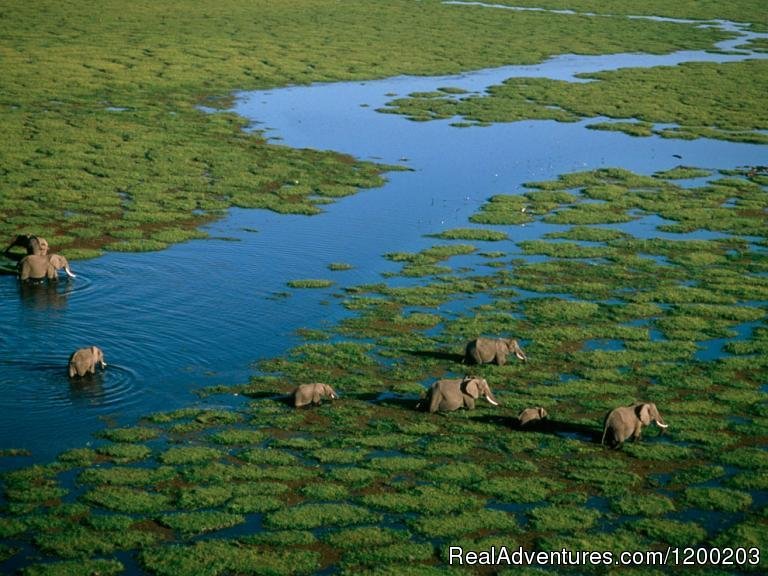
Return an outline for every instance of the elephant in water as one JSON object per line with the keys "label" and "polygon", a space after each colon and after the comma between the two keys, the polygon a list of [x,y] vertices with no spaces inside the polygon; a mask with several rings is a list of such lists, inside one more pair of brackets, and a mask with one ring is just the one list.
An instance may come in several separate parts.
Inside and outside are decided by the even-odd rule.
{"label": "elephant in water", "polygon": [[615,448],[621,446],[629,437],[636,441],[640,438],[643,426],[648,426],[652,421],[663,430],[669,426],[664,422],[654,403],[637,403],[633,405],[615,408],[605,418],[603,435],[601,444],[605,444],[606,440],[611,447]]}
{"label": "elephant in water", "polygon": [[59,254],[49,254],[49,260],[54,270],[54,274],[60,270],[64,270],[67,276],[71,278],[75,278],[76,276],[71,270],[68,263],[67,259],[63,256]]}
{"label": "elephant in water", "polygon": [[424,405],[430,413],[441,411],[452,411],[464,407],[470,410],[475,409],[475,400],[481,396],[494,406],[500,405],[495,399],[486,380],[475,376],[466,376],[462,379],[449,379],[439,380],[433,383],[426,396],[416,407],[420,410]]}
{"label": "elephant in water", "polygon": [[539,421],[548,417],[548,412],[542,407],[535,407],[531,408],[527,408],[521,411],[518,415],[518,424],[522,427]]}
{"label": "elephant in water", "polygon": [[69,277],[74,278],[75,276],[70,269],[69,264],[66,258],[58,254],[45,255],[39,254],[32,254],[26,256],[19,262],[18,267],[20,281],[21,280],[33,281],[56,280],[58,277],[57,271],[63,269]]}
{"label": "elephant in water", "polygon": [[299,386],[291,393],[294,400],[294,407],[300,407],[311,404],[320,404],[323,398],[327,397],[331,399],[335,399],[339,397],[330,385],[322,383],[313,383],[311,384],[303,384]]}
{"label": "elephant in water", "polygon": [[86,375],[95,373],[97,364],[104,368],[107,366],[104,357],[103,351],[99,348],[95,346],[91,346],[86,348],[82,348],[74,352],[70,357],[68,367],[68,373],[70,378],[77,376],[81,377]]}
{"label": "elephant in water", "polygon": [[470,341],[466,344],[464,362],[466,364],[478,364],[495,363],[500,366],[506,364],[508,354],[513,353],[519,359],[523,361],[527,361],[527,357],[515,339],[500,339],[479,338]]}

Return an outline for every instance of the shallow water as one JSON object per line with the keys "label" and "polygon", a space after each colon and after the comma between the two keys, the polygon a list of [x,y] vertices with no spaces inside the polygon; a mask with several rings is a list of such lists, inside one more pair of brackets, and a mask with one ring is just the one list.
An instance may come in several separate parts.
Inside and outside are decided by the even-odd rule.
{"label": "shallow water", "polygon": [[[131,424],[141,415],[200,402],[237,403],[239,398],[228,397],[199,401],[193,391],[206,385],[242,383],[255,371],[252,362],[278,355],[300,342],[295,329],[334,323],[346,314],[328,290],[290,290],[285,283],[294,278],[328,278],[342,286],[381,281],[381,273],[400,269],[380,256],[388,251],[419,251],[435,241],[422,235],[467,224],[467,218],[492,194],[520,192],[522,183],[553,178],[562,173],[614,166],[648,174],[682,164],[716,169],[767,163],[764,146],[706,140],[689,141],[630,137],[620,133],[589,130],[584,127],[596,120],[563,124],[550,121],[522,122],[467,129],[450,128],[449,121],[416,123],[399,116],[374,112],[395,95],[455,85],[475,92],[514,75],[569,79],[578,72],[703,60],[723,61],[744,58],[698,52],[681,52],[666,56],[620,55],[593,57],[566,55],[535,66],[516,66],[438,78],[401,77],[372,82],[325,84],[238,95],[235,111],[253,120],[253,126],[291,146],[339,150],[361,158],[403,164],[413,171],[390,173],[388,185],[337,202],[316,218],[234,209],[225,219],[205,227],[213,238],[180,244],[161,252],[137,254],[112,253],[94,260],[74,262],[77,278],[50,288],[34,287],[21,291],[14,277],[0,275],[0,448],[31,449],[32,458],[0,458],[2,469],[49,459],[62,451],[94,441],[92,434],[108,424]],[[93,344],[103,347],[109,367],[92,379],[71,383],[66,376],[67,358],[75,349]],[[509,227],[512,242],[540,237],[541,230],[535,225]],[[511,241],[477,244],[482,250],[514,250]],[[351,263],[353,270],[333,273],[326,268],[332,262]],[[654,229],[641,223],[626,226],[635,234]]]}

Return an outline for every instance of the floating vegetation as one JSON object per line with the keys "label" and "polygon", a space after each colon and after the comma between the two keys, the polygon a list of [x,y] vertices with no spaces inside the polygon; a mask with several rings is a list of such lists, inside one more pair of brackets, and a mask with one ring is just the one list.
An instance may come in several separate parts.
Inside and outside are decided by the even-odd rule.
{"label": "floating vegetation", "polygon": [[332,271],[344,271],[349,270],[354,268],[352,264],[339,262],[335,262],[328,265],[328,269]]}
{"label": "floating vegetation", "polygon": [[333,286],[334,282],[329,280],[319,279],[299,279],[295,280],[287,281],[287,285],[292,288],[310,288],[308,289],[327,288]]}
{"label": "floating vegetation", "polygon": [[483,241],[499,241],[509,239],[507,234],[499,231],[475,228],[457,228],[448,230],[435,234],[428,235],[430,236],[446,240],[460,240]]}
{"label": "floating vegetation", "polygon": [[[427,120],[459,116],[475,122],[511,122],[529,119],[546,119],[569,121],[603,116],[623,120],[618,123],[596,123],[588,127],[604,130],[619,130],[634,136],[660,135],[664,137],[692,139],[702,137],[764,144],[768,143],[768,117],[760,104],[767,88],[763,80],[768,61],[757,59],[728,63],[689,62],[678,65],[647,68],[623,68],[619,70],[578,74],[578,78],[591,82],[572,82],[539,78],[510,78],[502,84],[489,88],[486,94],[469,96],[459,100],[451,97],[433,98],[408,97],[391,101],[383,111],[407,115],[410,119]],[[693,96],[704,90],[719,94],[718,98],[706,99]],[[675,128],[652,129],[652,124],[675,124]],[[728,88],[736,84],[743,86],[743,90],[733,91]],[[696,98],[696,106],[686,103],[692,98]],[[626,119],[638,119],[627,123]]]}

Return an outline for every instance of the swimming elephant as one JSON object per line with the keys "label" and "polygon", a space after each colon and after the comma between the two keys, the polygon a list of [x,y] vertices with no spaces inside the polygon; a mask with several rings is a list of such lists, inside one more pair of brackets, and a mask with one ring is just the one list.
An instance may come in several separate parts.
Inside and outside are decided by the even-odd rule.
{"label": "swimming elephant", "polygon": [[464,363],[469,364],[482,364],[495,362],[499,366],[506,364],[507,356],[510,353],[514,353],[517,358],[523,361],[527,361],[527,357],[515,339],[500,339],[478,338],[467,343],[465,349]]}
{"label": "swimming elephant", "polygon": [[70,356],[68,367],[68,373],[70,378],[77,376],[81,377],[86,375],[95,373],[97,364],[104,368],[108,365],[104,360],[104,355],[102,350],[94,345],[89,347],[79,349]]}
{"label": "swimming elephant", "polygon": [[26,250],[27,255],[40,255],[45,256],[48,252],[49,244],[44,238],[38,236],[27,234],[19,234],[14,240],[3,252],[7,255],[13,247],[20,247]]}
{"label": "swimming elephant", "polygon": [[531,408],[527,408],[521,411],[518,415],[518,424],[522,427],[543,419],[548,418],[548,412],[542,407],[535,407]]}
{"label": "swimming elephant", "polygon": [[609,445],[614,448],[621,446],[629,437],[636,441],[640,438],[643,426],[648,426],[652,421],[663,430],[669,426],[664,422],[654,403],[636,403],[632,405],[615,408],[606,417],[604,423],[604,430],[601,444],[605,444],[607,439]]}
{"label": "swimming elephant", "polygon": [[339,397],[330,385],[322,383],[313,383],[311,384],[303,384],[294,389],[292,393],[295,407],[301,407],[310,404],[320,404],[323,398],[327,397],[331,399],[335,399]]}
{"label": "swimming elephant", "polygon": [[475,409],[475,400],[481,396],[494,406],[500,405],[495,399],[486,380],[475,376],[466,376],[462,379],[449,379],[439,380],[433,383],[424,400],[417,405],[417,410],[425,406],[430,413],[441,411],[452,411],[464,407],[470,410]]}

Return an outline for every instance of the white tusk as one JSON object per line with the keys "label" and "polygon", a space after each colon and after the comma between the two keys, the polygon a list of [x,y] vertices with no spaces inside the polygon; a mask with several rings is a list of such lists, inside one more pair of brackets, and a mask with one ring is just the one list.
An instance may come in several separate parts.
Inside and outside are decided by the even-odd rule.
{"label": "white tusk", "polygon": [[488,402],[495,406],[497,406],[500,404],[489,397],[487,396],[486,395],[486,400],[488,400]]}
{"label": "white tusk", "polygon": [[662,423],[657,420],[655,422],[657,426],[661,427],[662,428],[666,428],[669,426],[667,425]]}

